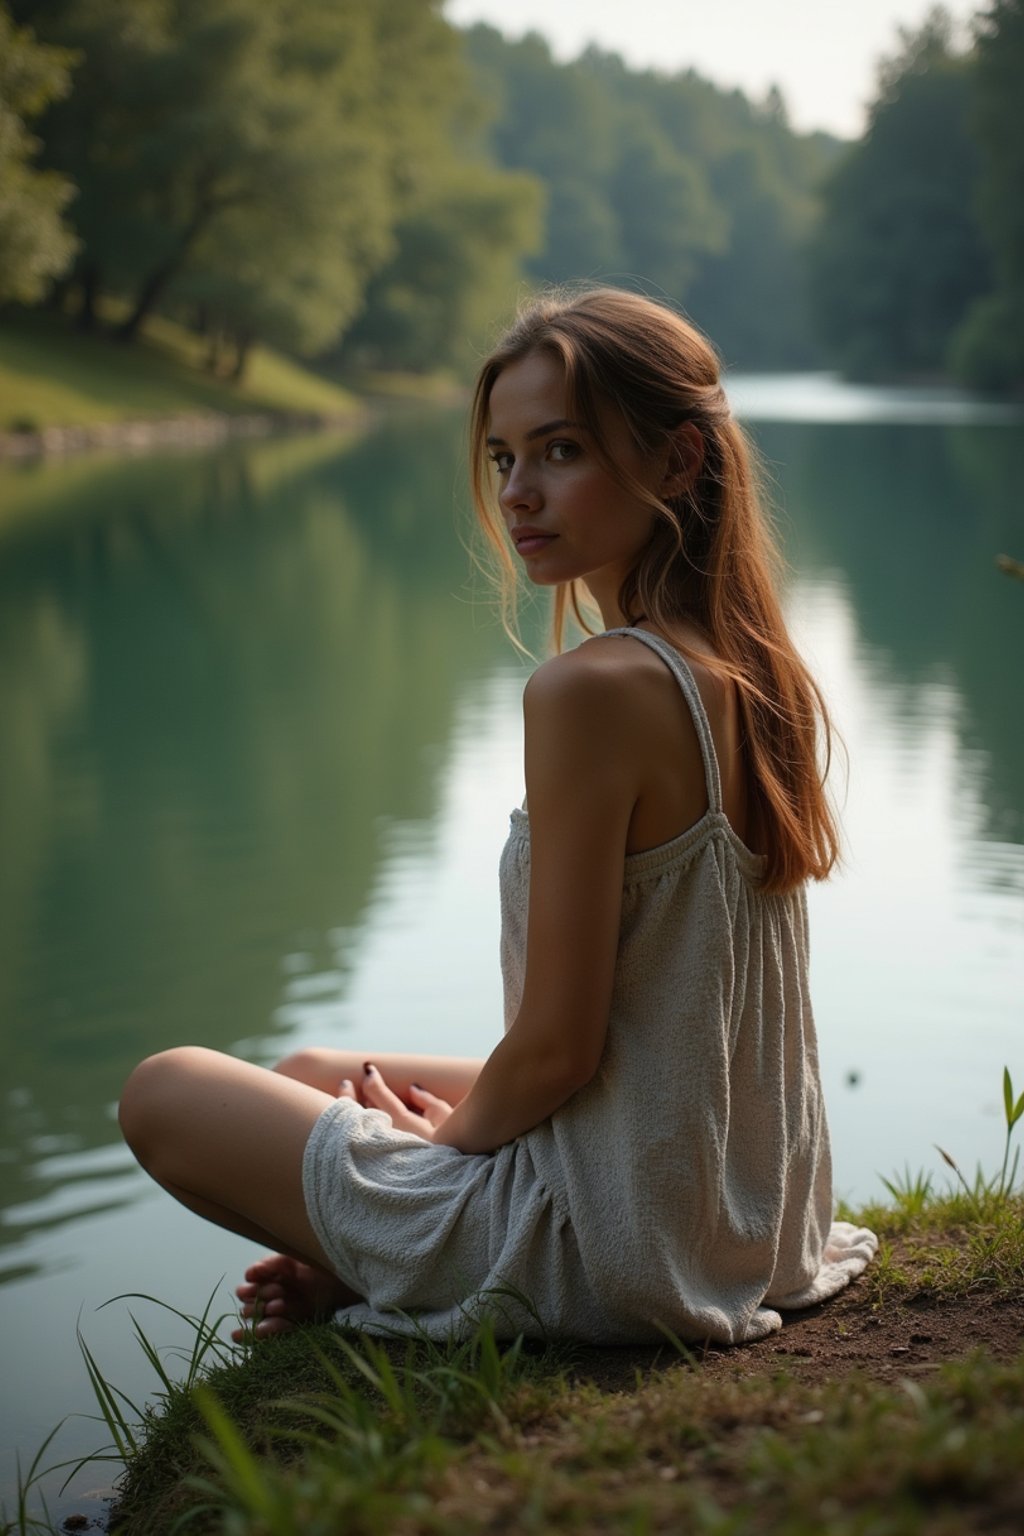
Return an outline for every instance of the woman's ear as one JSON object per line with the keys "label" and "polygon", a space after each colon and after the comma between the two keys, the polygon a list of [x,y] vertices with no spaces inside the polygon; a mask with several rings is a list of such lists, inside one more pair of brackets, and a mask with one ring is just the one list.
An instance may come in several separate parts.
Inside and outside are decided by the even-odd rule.
{"label": "woman's ear", "polygon": [[704,455],[704,439],[700,430],[694,422],[682,422],[671,435],[668,459],[661,490],[667,499],[691,490],[701,471]]}

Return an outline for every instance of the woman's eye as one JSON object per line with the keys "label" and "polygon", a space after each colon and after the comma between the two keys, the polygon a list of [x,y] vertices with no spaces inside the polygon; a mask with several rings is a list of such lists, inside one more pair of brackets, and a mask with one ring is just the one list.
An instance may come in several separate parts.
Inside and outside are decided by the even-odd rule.
{"label": "woman's eye", "polygon": [[512,466],[512,455],[509,453],[501,453],[495,452],[489,456],[497,471],[502,474],[508,473]]}
{"label": "woman's eye", "polygon": [[578,445],[570,442],[560,441],[551,444],[549,451],[552,458],[557,462],[567,462],[576,457],[579,451]]}

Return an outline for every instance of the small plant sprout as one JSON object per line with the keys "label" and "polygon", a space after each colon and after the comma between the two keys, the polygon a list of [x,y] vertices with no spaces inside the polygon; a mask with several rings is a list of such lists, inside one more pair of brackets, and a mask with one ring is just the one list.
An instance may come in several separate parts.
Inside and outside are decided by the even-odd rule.
{"label": "small plant sprout", "polygon": [[1013,1086],[1008,1067],[1004,1067],[1003,1083],[1004,1107],[1007,1129],[1003,1163],[1000,1179],[1000,1193],[1008,1193],[1015,1185],[1020,1153],[1020,1147],[1015,1148],[1012,1166],[1007,1176],[1007,1169],[1012,1133],[1017,1123],[1024,1114],[1024,1092],[1014,1101]]}
{"label": "small plant sprout", "polygon": [[1019,1165],[1020,1147],[1014,1149],[1013,1160],[1010,1164],[1010,1150],[1014,1129],[1024,1114],[1024,1092],[1015,1100],[1012,1080],[1008,1067],[1004,1067],[1003,1080],[1003,1094],[1006,1134],[1002,1166],[999,1175],[986,1180],[979,1167],[973,1188],[967,1181],[954,1158],[938,1144],[935,1149],[953,1171],[980,1216],[983,1199],[1002,1201],[1014,1190]]}
{"label": "small plant sprout", "polygon": [[894,1174],[892,1179],[882,1178],[882,1182],[898,1210],[907,1216],[913,1218],[919,1216],[927,1204],[932,1194],[932,1176],[920,1170],[915,1176],[907,1165],[902,1174]]}

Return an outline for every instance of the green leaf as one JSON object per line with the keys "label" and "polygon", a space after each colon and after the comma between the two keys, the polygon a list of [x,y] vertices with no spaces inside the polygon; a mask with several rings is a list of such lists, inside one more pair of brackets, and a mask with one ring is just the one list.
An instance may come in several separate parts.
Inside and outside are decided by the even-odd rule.
{"label": "green leaf", "polygon": [[1012,1082],[1008,1067],[1004,1066],[1003,1083],[1003,1091],[1006,1121],[1008,1126],[1013,1126],[1013,1095]]}

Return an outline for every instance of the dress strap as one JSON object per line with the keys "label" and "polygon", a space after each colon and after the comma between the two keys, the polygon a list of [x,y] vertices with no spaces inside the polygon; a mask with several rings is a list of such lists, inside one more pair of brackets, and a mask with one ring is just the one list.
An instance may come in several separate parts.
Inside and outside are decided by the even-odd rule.
{"label": "dress strap", "polygon": [[720,773],[710,725],[692,670],[678,651],[659,636],[635,627],[623,627],[604,632],[608,636],[628,636],[638,639],[660,656],[675,677],[687,702],[698,736],[705,772],[706,786],[710,811],[718,813],[722,810]]}

